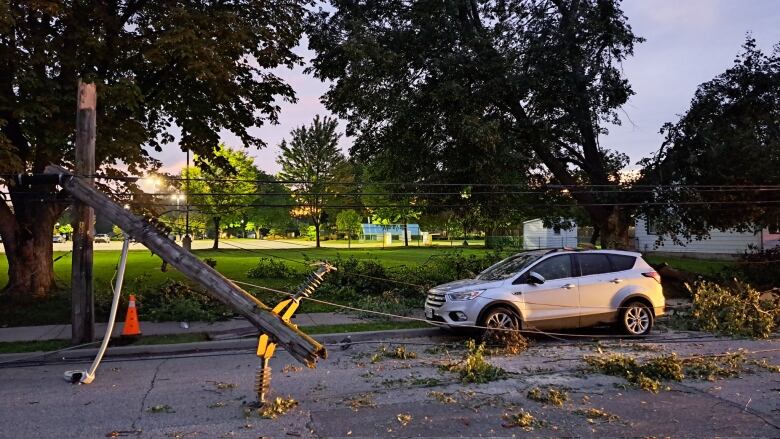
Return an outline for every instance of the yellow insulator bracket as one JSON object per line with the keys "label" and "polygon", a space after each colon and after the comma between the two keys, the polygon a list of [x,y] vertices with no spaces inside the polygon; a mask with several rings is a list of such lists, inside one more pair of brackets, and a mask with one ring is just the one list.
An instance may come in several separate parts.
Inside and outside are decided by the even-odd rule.
{"label": "yellow insulator bracket", "polygon": [[263,334],[259,336],[257,351],[257,356],[265,360],[269,360],[273,355],[275,351],[276,343],[272,342],[267,334]]}
{"label": "yellow insulator bracket", "polygon": [[288,299],[281,302],[275,306],[272,310],[273,313],[279,315],[285,323],[289,323],[292,316],[298,308],[300,303],[298,299]]}

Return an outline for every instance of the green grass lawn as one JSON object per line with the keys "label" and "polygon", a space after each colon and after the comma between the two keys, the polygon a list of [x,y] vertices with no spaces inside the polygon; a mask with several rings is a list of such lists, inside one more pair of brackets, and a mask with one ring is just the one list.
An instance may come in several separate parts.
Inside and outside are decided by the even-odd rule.
{"label": "green grass lawn", "polygon": [[[273,258],[284,262],[302,275],[312,271],[311,261],[332,259],[338,256],[362,259],[373,259],[387,267],[421,264],[433,257],[454,251],[447,247],[404,247],[359,249],[327,248],[303,248],[297,249],[246,249],[227,248],[222,250],[194,250],[194,254],[201,259],[212,258],[217,260],[216,269],[228,278],[278,289],[292,289],[291,281],[282,279],[252,279],[247,276],[247,271],[256,265],[260,258]],[[60,292],[53,295],[47,300],[30,304],[0,307],[0,324],[15,326],[41,324],[69,323],[70,304],[69,293],[71,257],[67,255],[55,263],[55,276]],[[123,289],[123,296],[155,288],[169,280],[184,281],[191,284],[181,273],[169,266],[167,272],[161,272],[161,259],[146,250],[131,250],[129,254]],[[118,250],[95,250],[93,259],[98,320],[104,319],[111,299],[111,284],[120,255]],[[335,310],[330,307],[311,302],[305,302],[299,312],[318,312]],[[275,294],[247,288],[267,304],[274,304],[281,298]],[[7,284],[7,260],[4,254],[0,254],[0,285]],[[455,249],[463,252],[464,256],[484,253],[485,249],[477,248]]]}
{"label": "green grass lawn", "polygon": [[661,256],[650,255],[645,257],[646,261],[651,264],[660,264],[666,262],[673,268],[703,275],[714,275],[720,273],[725,268],[732,267],[736,264],[732,261],[714,260],[709,260]]}

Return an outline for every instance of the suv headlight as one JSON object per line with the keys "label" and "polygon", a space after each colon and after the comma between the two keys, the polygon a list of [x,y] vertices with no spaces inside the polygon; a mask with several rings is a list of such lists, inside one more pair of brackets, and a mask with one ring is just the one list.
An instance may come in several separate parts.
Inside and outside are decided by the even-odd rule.
{"label": "suv headlight", "polygon": [[482,290],[477,290],[462,292],[448,293],[446,296],[448,301],[459,301],[472,300],[478,296],[485,291],[484,289]]}

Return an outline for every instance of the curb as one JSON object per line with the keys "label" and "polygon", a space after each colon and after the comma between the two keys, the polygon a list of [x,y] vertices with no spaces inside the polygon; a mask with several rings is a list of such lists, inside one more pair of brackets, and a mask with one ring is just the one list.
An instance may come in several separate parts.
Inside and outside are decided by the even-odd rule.
{"label": "curb", "polygon": [[[257,341],[253,338],[243,338],[239,339],[197,342],[190,343],[110,347],[106,352],[104,358],[134,357],[147,355],[152,356],[171,354],[183,354],[222,351],[237,350],[245,350],[249,353],[256,349]],[[389,339],[397,339],[441,336],[446,334],[441,328],[417,328],[413,329],[401,329],[344,333],[320,334],[311,337],[323,344],[341,343],[346,337],[351,342],[379,341]],[[33,365],[71,360],[80,360],[91,361],[97,353],[98,348],[85,348],[61,352],[35,352],[4,354],[0,354],[0,367],[12,367],[16,365]]]}

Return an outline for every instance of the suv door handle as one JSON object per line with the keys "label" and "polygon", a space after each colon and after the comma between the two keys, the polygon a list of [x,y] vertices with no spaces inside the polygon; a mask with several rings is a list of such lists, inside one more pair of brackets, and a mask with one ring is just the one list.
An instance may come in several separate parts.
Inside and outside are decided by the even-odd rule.
{"label": "suv door handle", "polygon": [[612,283],[618,284],[622,282],[622,279],[616,278],[613,279],[609,281]]}
{"label": "suv door handle", "polygon": [[566,289],[571,289],[575,287],[575,284],[570,283],[568,284],[562,285],[561,288]]}

